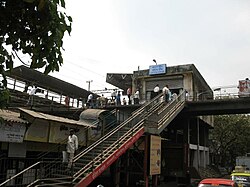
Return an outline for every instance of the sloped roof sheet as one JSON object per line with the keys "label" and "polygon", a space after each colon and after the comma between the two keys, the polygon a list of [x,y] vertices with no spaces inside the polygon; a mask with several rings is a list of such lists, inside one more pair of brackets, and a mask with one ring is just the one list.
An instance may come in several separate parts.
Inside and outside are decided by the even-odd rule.
{"label": "sloped roof sheet", "polygon": [[20,118],[20,113],[14,112],[7,110],[0,110],[0,117],[1,117],[6,121],[20,123],[26,123],[26,124],[29,122]]}
{"label": "sloped roof sheet", "polygon": [[66,123],[69,124],[85,126],[86,128],[91,127],[95,127],[94,125],[88,124],[82,121],[78,121],[66,118],[56,116],[52,115],[46,114],[39,112],[34,111],[22,108],[19,108],[20,111],[25,113],[26,114],[27,114],[35,118],[40,119],[51,121],[62,123]]}

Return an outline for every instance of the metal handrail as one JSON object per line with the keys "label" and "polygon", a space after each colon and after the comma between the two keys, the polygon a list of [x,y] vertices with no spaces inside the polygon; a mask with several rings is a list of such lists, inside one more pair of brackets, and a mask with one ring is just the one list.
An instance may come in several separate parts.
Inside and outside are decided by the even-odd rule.
{"label": "metal handrail", "polygon": [[157,114],[159,119],[157,124],[158,124],[157,130],[158,129],[159,129],[163,123],[169,119],[169,117],[177,111],[178,111],[177,109],[181,108],[179,107],[184,107],[184,104],[186,99],[185,95],[185,91],[184,91],[180,94],[173,100],[161,109]]}
{"label": "metal handrail", "polygon": [[133,112],[132,111],[132,115],[135,115],[135,113],[138,113],[144,110],[145,108],[146,107],[155,102],[159,102],[159,100],[163,95],[163,93],[161,93],[155,97],[151,100],[146,102],[138,109]]}
{"label": "metal handrail", "polygon": [[119,143],[124,141],[129,137],[131,138],[132,133],[139,129],[143,127],[144,121],[144,119],[142,119],[137,125],[133,126],[134,127],[130,129],[124,134],[111,144],[105,150],[105,152],[100,153],[101,157],[95,157],[95,159],[94,159],[86,165],[73,175],[73,182],[77,180],[78,180],[78,178],[82,176],[87,171],[91,168],[93,164],[99,161],[103,161],[104,158],[110,155],[110,153],[113,153],[117,148],[116,144],[117,145],[119,145]]}
{"label": "metal handrail", "polygon": [[159,95],[149,102],[148,102],[143,105],[138,109],[128,118],[118,126],[110,131],[109,133],[99,139],[94,143],[89,146],[81,153],[80,153],[74,157],[74,161],[76,161],[85,154],[92,150],[94,147],[98,145],[105,140],[111,136],[116,132],[118,131],[125,126],[134,119],[140,115],[142,111],[146,109],[146,107],[147,107],[151,104],[158,100],[162,95],[161,94]]}
{"label": "metal handrail", "polygon": [[1,182],[0,186],[2,186],[6,184],[15,178],[19,176],[24,173],[30,169],[31,169],[38,165],[42,163],[40,160],[39,162],[38,162],[23,170],[17,174],[11,177],[2,183]]}
{"label": "metal handrail", "polygon": [[114,135],[118,132],[119,134],[119,130],[126,126],[130,123],[136,118],[139,118],[139,121],[138,121],[134,124],[132,128],[131,128],[121,136],[116,138],[118,139],[115,141],[105,149],[105,155],[103,151],[101,154],[98,154],[102,157],[96,157],[77,172],[72,176],[74,177],[73,181],[75,181],[93,166],[93,164],[101,159],[103,160],[104,156],[105,156],[115,149],[117,144],[122,141],[129,137],[131,137],[131,132],[134,132],[140,128],[142,128],[144,123],[145,119],[151,111],[151,110],[159,107],[159,104],[158,99],[163,95],[161,94],[160,94],[152,100],[150,102],[146,103],[132,114],[132,116],[131,116],[111,132],[104,137],[100,139],[90,147],[89,147],[76,157],[75,156],[74,162],[75,162],[91,151],[96,147],[98,146],[106,140]]}
{"label": "metal handrail", "polygon": [[[21,79],[21,77],[19,81],[19,79],[15,79],[7,76],[7,81],[8,79],[7,85],[7,87],[9,90],[13,90],[21,92],[23,91],[20,91],[25,89],[25,82],[30,82],[30,80],[25,79]],[[62,104],[63,106],[63,104],[60,99],[60,103],[59,101],[55,101],[54,98],[61,99],[59,98],[64,98],[65,96],[61,94],[63,92],[59,90],[57,91],[59,92],[55,92],[48,89],[50,88],[39,87],[45,90],[47,90],[47,94],[48,98],[47,99],[53,102],[58,104]],[[76,98],[70,97],[73,99],[78,99],[80,98]],[[81,107],[77,107],[73,106],[76,108],[80,108]],[[74,102],[73,104],[75,105],[76,103]],[[14,83],[10,82],[13,81]],[[17,84],[18,82],[19,84],[19,85]],[[49,99],[50,98],[52,99]]]}

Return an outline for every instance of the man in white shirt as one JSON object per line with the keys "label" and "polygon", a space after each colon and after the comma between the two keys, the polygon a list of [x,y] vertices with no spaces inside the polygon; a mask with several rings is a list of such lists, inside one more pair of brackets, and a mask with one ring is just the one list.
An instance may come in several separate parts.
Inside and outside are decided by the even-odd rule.
{"label": "man in white shirt", "polygon": [[134,95],[134,104],[139,104],[139,90],[137,90]]}
{"label": "man in white shirt", "polygon": [[74,129],[70,129],[70,135],[68,137],[67,145],[66,149],[68,154],[68,169],[71,169],[72,165],[75,152],[78,148],[78,138],[74,133]]}
{"label": "man in white shirt", "polygon": [[88,108],[93,108],[93,94],[89,94],[87,99],[87,103],[86,103]]}
{"label": "man in white shirt", "polygon": [[33,85],[29,93],[29,99],[27,103],[28,105],[29,103],[32,107],[34,104],[34,95],[36,94],[37,86],[33,87]]}

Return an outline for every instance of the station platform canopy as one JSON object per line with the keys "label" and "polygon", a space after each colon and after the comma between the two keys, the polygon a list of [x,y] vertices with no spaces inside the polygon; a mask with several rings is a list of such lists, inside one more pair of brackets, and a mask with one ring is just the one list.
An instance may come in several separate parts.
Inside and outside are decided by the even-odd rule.
{"label": "station platform canopy", "polygon": [[115,86],[125,91],[129,88],[133,87],[132,86],[133,74],[123,74],[111,73],[107,73],[106,80],[106,82]]}
{"label": "station platform canopy", "polygon": [[74,98],[87,98],[90,93],[94,94],[94,99],[95,97],[96,99],[97,95],[91,92],[81,88],[72,84],[59,79],[49,75],[45,75],[45,74],[38,71],[22,65],[15,68],[10,72],[8,72],[7,76],[18,80],[30,85],[34,85],[54,92],[56,93]]}

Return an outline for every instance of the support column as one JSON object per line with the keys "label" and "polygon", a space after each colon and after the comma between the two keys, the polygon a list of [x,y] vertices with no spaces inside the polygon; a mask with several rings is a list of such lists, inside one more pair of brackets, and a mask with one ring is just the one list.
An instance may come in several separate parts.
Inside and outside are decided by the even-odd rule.
{"label": "support column", "polygon": [[185,166],[184,166],[186,170],[190,165],[190,154],[189,156],[190,152],[190,119],[188,119],[187,122],[187,124],[184,129],[184,147],[185,157],[185,161],[184,159]]}
{"label": "support column", "polygon": [[129,170],[128,172],[129,164],[129,160],[130,154],[129,149],[126,154],[126,159],[125,157],[126,161],[126,172],[125,176],[126,175],[125,179],[126,181],[126,185],[125,183],[126,187],[129,187]]}
{"label": "support column", "polygon": [[199,117],[197,117],[197,166],[199,171],[200,165],[200,152],[199,148],[200,144],[200,139],[199,126],[200,126],[199,123]]}
{"label": "support column", "polygon": [[158,182],[158,175],[153,175],[152,178],[152,185],[153,187],[157,187],[158,185],[157,186]]}
{"label": "support column", "polygon": [[116,162],[112,164],[110,168],[111,170],[111,179],[112,183],[111,185],[115,187],[119,187],[120,181],[120,157]]}
{"label": "support column", "polygon": [[148,149],[149,145],[147,144],[149,144],[148,135],[146,135],[144,141],[144,168],[143,166],[144,170],[144,175],[145,187],[148,187],[149,186],[148,181],[148,175],[147,173],[148,169],[147,165],[148,167]]}
{"label": "support column", "polygon": [[190,167],[190,119],[188,119],[187,134],[187,140],[188,148],[187,146],[188,152],[187,160],[188,164],[187,162],[187,167]]}

